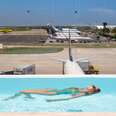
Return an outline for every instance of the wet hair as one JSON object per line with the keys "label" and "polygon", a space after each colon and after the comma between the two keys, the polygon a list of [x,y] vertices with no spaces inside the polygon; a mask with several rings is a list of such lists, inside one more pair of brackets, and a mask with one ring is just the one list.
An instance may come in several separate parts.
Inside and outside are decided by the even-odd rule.
{"label": "wet hair", "polygon": [[102,90],[100,88],[96,88],[93,84],[92,86],[96,93],[98,93]]}
{"label": "wet hair", "polygon": [[96,92],[100,92],[102,90],[98,88],[97,90],[96,88]]}
{"label": "wet hair", "polygon": [[101,90],[102,89],[96,88],[97,89],[93,92],[95,93],[99,93]]}

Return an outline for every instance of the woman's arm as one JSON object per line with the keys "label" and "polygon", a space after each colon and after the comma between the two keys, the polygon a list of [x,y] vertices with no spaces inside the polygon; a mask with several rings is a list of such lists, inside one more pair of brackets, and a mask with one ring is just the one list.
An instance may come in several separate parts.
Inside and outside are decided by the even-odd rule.
{"label": "woman's arm", "polygon": [[80,94],[72,96],[68,98],[56,99],[48,99],[45,101],[49,102],[53,102],[62,101],[69,100],[81,97],[81,96],[85,96],[85,93],[80,93]]}

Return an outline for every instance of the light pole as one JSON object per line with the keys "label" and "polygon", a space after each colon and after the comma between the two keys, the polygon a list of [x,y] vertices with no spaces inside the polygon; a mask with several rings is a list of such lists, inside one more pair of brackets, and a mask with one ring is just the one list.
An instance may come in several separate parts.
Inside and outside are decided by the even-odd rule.
{"label": "light pole", "polygon": [[69,25],[69,41],[68,39],[69,45],[69,57],[72,62],[73,60],[72,54],[71,45],[72,41],[71,40],[70,27]]}

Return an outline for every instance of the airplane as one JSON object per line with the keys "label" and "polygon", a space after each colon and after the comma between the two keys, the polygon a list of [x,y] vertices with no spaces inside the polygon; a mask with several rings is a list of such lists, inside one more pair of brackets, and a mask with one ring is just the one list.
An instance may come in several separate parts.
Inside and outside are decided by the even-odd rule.
{"label": "airplane", "polygon": [[80,66],[78,62],[79,62],[79,58],[78,60],[74,60],[73,56],[72,55],[71,45],[71,41],[69,39],[69,59],[68,59],[65,61],[63,61],[63,74],[66,75],[84,75],[85,74],[81,67]]}
{"label": "airplane", "polygon": [[[68,49],[69,55],[69,59],[65,60],[57,60],[63,63],[63,74],[66,75],[85,75],[84,71],[83,71],[78,62],[82,60],[83,60],[85,59],[80,59],[74,60],[73,56],[72,55],[71,42],[70,29],[69,32],[69,37],[68,35],[67,39],[69,43],[69,51]],[[50,34],[51,33],[55,32],[60,31],[56,28],[54,26],[52,30],[50,30]]]}
{"label": "airplane", "polygon": [[[55,26],[51,25],[48,24],[48,29],[49,39],[50,39],[58,41],[67,41],[67,39],[69,36],[69,28],[62,28],[62,30],[56,28]],[[80,35],[81,33],[79,30],[75,29],[70,29],[70,37],[71,41],[75,43],[80,42],[85,42],[83,43],[89,42],[93,42],[94,40],[90,37],[84,37]]]}
{"label": "airplane", "polygon": [[4,33],[8,33],[14,31],[11,29],[0,29],[0,32]]}

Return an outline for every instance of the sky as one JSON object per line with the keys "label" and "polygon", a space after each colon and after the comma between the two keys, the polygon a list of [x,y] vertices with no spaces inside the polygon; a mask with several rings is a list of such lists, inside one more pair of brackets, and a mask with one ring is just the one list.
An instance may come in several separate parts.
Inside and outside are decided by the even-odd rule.
{"label": "sky", "polygon": [[[103,21],[108,22],[108,24],[116,24],[116,0],[0,0],[0,26],[8,26],[32,25],[34,26],[39,25],[45,25],[49,23],[51,24],[58,25],[66,25],[70,24],[83,25],[91,25],[102,24]],[[29,12],[27,14],[27,11],[31,11]],[[77,11],[77,13],[74,12]]]}

